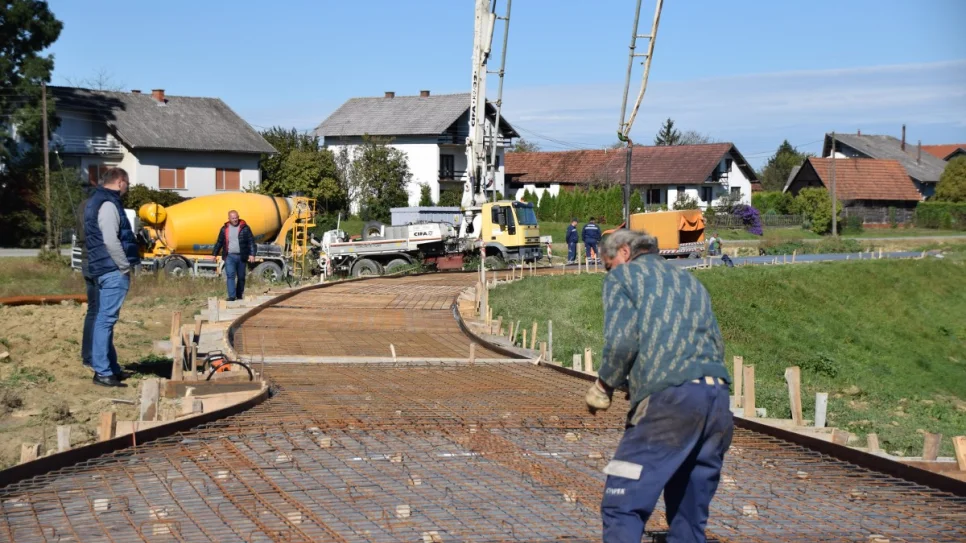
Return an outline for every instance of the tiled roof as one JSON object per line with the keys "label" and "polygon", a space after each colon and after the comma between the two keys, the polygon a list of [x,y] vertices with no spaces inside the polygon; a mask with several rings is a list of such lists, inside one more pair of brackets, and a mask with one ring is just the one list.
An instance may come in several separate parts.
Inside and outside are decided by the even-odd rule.
{"label": "tiled roof", "polygon": [[[903,151],[900,139],[891,136],[875,135],[836,134],[837,150],[841,144],[849,146],[868,158],[898,160],[906,170],[909,176],[921,182],[934,183],[938,181],[946,165],[944,161],[928,153],[923,153],[920,160],[918,156],[917,147],[907,142]],[[831,147],[831,134],[826,134],[823,150],[823,156],[829,156]]]}
{"label": "tiled roof", "polygon": [[[443,133],[470,109],[470,93],[423,96],[367,97],[349,99],[318,126],[314,131],[315,135],[321,137],[360,136],[368,134],[375,136],[438,135]],[[520,137],[506,120],[501,117],[501,130],[506,137]],[[495,117],[495,107],[487,103],[488,116]]]}
{"label": "tiled roof", "polygon": [[[813,157],[806,160],[806,164],[811,166],[827,188],[831,182],[830,166],[835,159],[836,196],[841,200],[917,201],[921,200],[921,196],[902,164],[896,160],[869,159],[817,158]],[[804,164],[798,175],[808,171]]]}
{"label": "tiled roof", "polygon": [[[507,153],[505,160],[505,173],[524,183],[592,184],[596,182],[623,182],[626,159],[626,151],[622,149],[610,150],[586,150],[555,152]],[[738,166],[745,170],[745,175],[753,182],[757,181],[754,173],[731,143],[716,143],[714,144],[670,146],[635,146],[632,153],[631,183],[637,185],[696,184],[705,182],[727,152],[732,151]]]}
{"label": "tiled roof", "polygon": [[957,151],[966,154],[966,143],[961,144],[953,144],[931,145],[923,145],[922,150],[931,154],[932,155],[944,160]]}
{"label": "tiled roof", "polygon": [[163,104],[148,94],[91,90],[71,87],[48,86],[60,112],[76,109],[104,121],[119,139],[131,149],[157,149],[271,154],[277,152],[261,135],[218,98],[173,96],[167,95]]}

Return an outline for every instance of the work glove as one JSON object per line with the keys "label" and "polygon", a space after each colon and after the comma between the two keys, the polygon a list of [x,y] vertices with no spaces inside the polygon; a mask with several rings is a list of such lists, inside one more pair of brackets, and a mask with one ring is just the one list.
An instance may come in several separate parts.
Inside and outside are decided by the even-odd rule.
{"label": "work glove", "polygon": [[593,415],[598,410],[607,410],[610,406],[613,393],[613,389],[598,379],[593,384],[588,390],[585,397],[589,412]]}

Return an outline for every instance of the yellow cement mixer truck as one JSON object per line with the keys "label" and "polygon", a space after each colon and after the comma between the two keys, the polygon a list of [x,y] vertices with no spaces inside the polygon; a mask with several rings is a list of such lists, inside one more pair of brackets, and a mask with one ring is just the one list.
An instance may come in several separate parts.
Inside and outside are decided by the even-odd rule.
{"label": "yellow cement mixer truck", "polygon": [[[314,202],[311,198],[297,197],[285,198],[249,193],[224,193],[193,198],[168,207],[153,203],[143,204],[137,212],[137,218],[132,227],[136,233],[142,257],[142,269],[146,271],[162,271],[175,276],[190,275],[212,275],[218,272],[220,262],[211,254],[222,224],[226,223],[228,210],[236,210],[251,229],[257,246],[255,261],[249,265],[251,274],[267,280],[279,280],[289,275],[298,277],[310,275],[312,266],[309,254],[308,230],[314,226]],[[134,214],[127,209],[129,218]]]}

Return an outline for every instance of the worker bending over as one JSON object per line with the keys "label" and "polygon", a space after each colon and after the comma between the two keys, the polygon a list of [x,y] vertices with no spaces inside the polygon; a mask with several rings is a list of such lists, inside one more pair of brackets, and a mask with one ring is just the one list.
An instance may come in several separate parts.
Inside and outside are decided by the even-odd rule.
{"label": "worker bending over", "polygon": [[599,227],[596,223],[594,217],[591,217],[586,225],[582,228],[582,240],[585,245],[586,258],[588,262],[595,261],[599,261],[598,243],[601,238],[601,232]]}
{"label": "worker bending over", "polygon": [[669,529],[667,542],[704,542],[710,502],[716,490],[724,457],[732,441],[733,421],[729,403],[729,377],[723,362],[724,345],[708,292],[689,272],[669,265],[657,253],[655,239],[643,233],[620,229],[604,240],[602,257],[607,270],[603,290],[605,344],[598,378],[588,391],[585,399],[592,414],[610,406],[614,388],[629,386],[630,405],[624,434],[612,459],[604,469],[607,477],[601,508],[604,542],[640,542],[647,522],[663,490]]}
{"label": "worker bending over", "polygon": [[245,279],[248,263],[254,262],[257,250],[251,229],[244,221],[240,219],[237,211],[231,210],[228,214],[228,220],[220,230],[212,254],[223,259],[227,285],[227,301],[233,301],[244,298]]}

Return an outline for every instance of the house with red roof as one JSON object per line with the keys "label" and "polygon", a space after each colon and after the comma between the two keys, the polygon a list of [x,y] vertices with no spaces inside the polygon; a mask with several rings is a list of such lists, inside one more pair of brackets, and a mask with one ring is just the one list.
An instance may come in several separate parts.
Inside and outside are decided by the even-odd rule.
{"label": "house with red roof", "polygon": [[966,156],[966,143],[962,143],[960,144],[922,145],[922,150],[947,162],[958,156]]}
{"label": "house with red roof", "polygon": [[[729,197],[750,205],[752,192],[761,188],[754,170],[731,142],[696,145],[664,146],[634,146],[631,155],[631,190],[640,190],[644,204],[651,206],[666,205],[671,208],[679,196],[685,194],[696,200],[703,210]],[[541,196],[545,192],[555,195],[562,190],[573,190],[580,187],[597,187],[624,186],[627,157],[625,149],[550,152],[506,153],[505,170],[508,197],[520,197],[526,189]]]}
{"label": "house with red roof", "polygon": [[859,216],[868,224],[886,224],[895,221],[899,223],[910,222],[916,206],[923,198],[901,161],[892,159],[844,158],[820,158],[812,157],[807,159],[798,171],[789,180],[784,191],[796,195],[804,188],[824,188],[831,191],[834,178],[834,190],[838,200],[843,203],[844,216]]}

